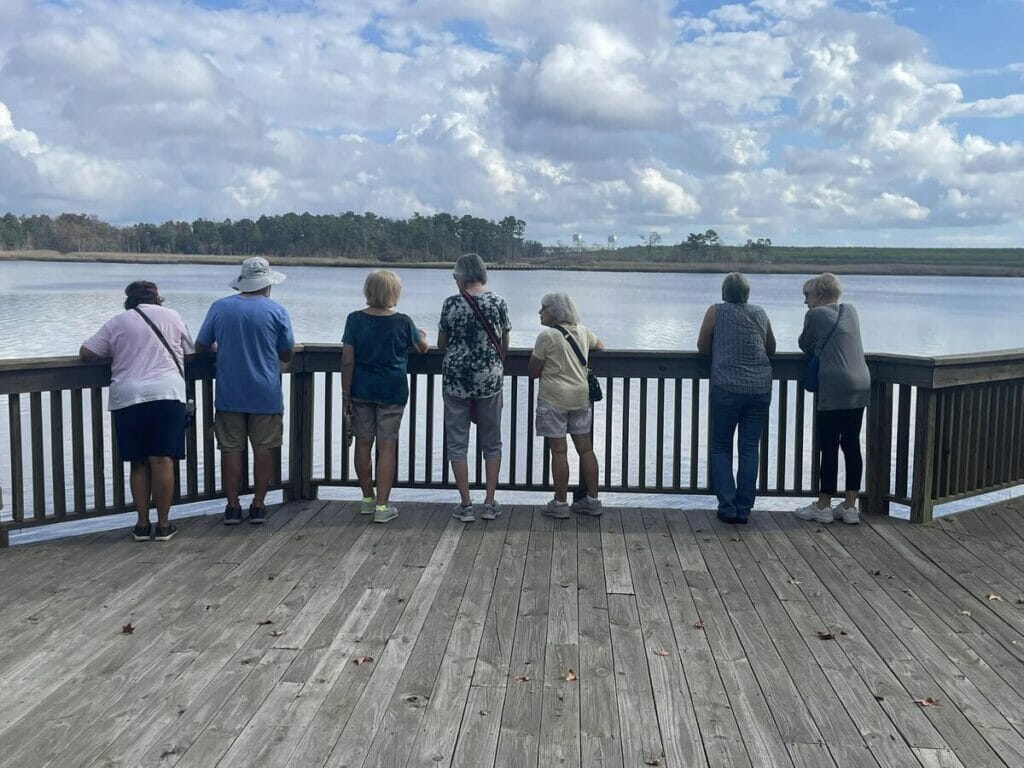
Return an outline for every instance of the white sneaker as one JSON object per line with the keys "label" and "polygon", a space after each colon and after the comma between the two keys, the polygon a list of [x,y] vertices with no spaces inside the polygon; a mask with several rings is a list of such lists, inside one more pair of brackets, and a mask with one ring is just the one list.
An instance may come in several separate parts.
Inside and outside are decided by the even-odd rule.
{"label": "white sneaker", "polygon": [[848,508],[841,502],[832,509],[834,520],[842,522],[849,525],[855,525],[859,524],[859,511],[855,505],[853,508]]}
{"label": "white sneaker", "polygon": [[793,515],[802,520],[823,523],[829,523],[833,522],[833,511],[831,507],[827,507],[824,509],[819,508],[814,501],[809,504],[794,511]]}

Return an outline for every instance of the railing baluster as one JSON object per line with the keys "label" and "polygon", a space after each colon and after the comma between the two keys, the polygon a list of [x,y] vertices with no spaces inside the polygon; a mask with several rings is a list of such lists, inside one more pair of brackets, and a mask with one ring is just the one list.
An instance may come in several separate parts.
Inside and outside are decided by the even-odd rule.
{"label": "railing baluster", "polygon": [[902,498],[910,498],[910,493],[908,488],[910,445],[910,413],[911,391],[909,385],[900,385],[898,400],[897,423],[897,451],[896,474],[896,491]]}
{"label": "railing baluster", "polygon": [[20,395],[16,393],[8,394],[9,435],[11,474],[11,488],[10,499],[12,520],[21,523],[24,519],[24,474],[21,415]]}
{"label": "railing baluster", "polygon": [[657,379],[656,408],[656,441],[655,445],[656,465],[656,480],[655,487],[659,490],[664,489],[664,477],[663,479],[665,448],[664,434],[665,414],[665,379]]}
{"label": "railing baluster", "polygon": [[783,379],[778,381],[778,406],[776,488],[779,492],[787,491],[786,480],[786,471],[788,420],[789,381]]}
{"label": "railing baluster", "polygon": [[[197,426],[199,417],[199,413],[194,413],[186,434],[186,493],[190,499],[196,499],[199,494],[198,471],[198,443]],[[196,382],[193,378],[186,382],[187,399],[196,402]]]}
{"label": "railing baluster", "polygon": [[[604,396],[603,400],[605,408],[605,446],[613,446],[614,398],[614,379],[610,376],[605,378],[604,387]],[[605,459],[603,463],[604,469],[604,488],[610,488],[612,485],[612,457],[606,450]]]}
{"label": "railing baluster", "polygon": [[625,489],[629,487],[629,439],[631,408],[632,404],[630,395],[631,385],[631,379],[627,376],[622,379],[622,402],[620,447],[621,445],[620,466],[620,486]]}
{"label": "railing baluster", "polygon": [[406,421],[408,425],[407,466],[407,482],[416,483],[416,444],[418,409],[418,379],[417,375],[411,375],[409,389],[409,403]]}
{"label": "railing baluster", "polygon": [[58,518],[66,518],[66,480],[65,463],[63,393],[59,390],[50,391],[51,464],[52,496],[52,507],[54,516]]}
{"label": "railing baluster", "polygon": [[435,376],[428,374],[426,381],[426,404],[425,437],[426,443],[424,452],[425,466],[425,481],[429,483],[433,482],[433,457],[435,449],[434,440],[434,425],[435,417],[434,413],[435,395]]}
{"label": "railing baluster", "polygon": [[527,426],[526,461],[526,485],[533,485],[534,467],[534,436],[535,426],[534,422],[535,404],[535,379],[528,379],[527,394]]}
{"label": "railing baluster", "polygon": [[[125,484],[124,465],[121,458],[119,448],[116,437],[116,431],[112,428],[110,434],[111,451],[112,461],[112,477],[113,509],[116,513],[125,511]],[[111,426],[113,426],[113,418],[111,415]]]}
{"label": "railing baluster", "polygon": [[516,484],[516,476],[518,445],[518,403],[519,377],[513,376],[510,383],[510,424],[507,469],[507,480],[509,484]]}
{"label": "railing baluster", "polygon": [[44,445],[42,411],[42,397],[41,392],[31,392],[30,397],[30,434],[32,467],[33,507],[33,518],[37,520],[46,520],[46,513],[44,451]]}
{"label": "railing baluster", "polygon": [[805,490],[803,482],[805,462],[804,447],[806,426],[805,419],[805,391],[799,382],[795,387],[796,395],[796,404],[794,418],[794,479],[793,490],[802,494]]}
{"label": "railing baluster", "polygon": [[699,462],[699,451],[700,445],[699,441],[700,429],[700,391],[701,385],[699,379],[690,379],[691,389],[690,455],[690,463],[689,484],[691,488],[698,488]]}
{"label": "railing baluster", "polygon": [[72,459],[73,483],[73,512],[78,515],[83,514],[87,511],[86,490],[84,413],[83,390],[79,388],[70,392],[71,399]]}
{"label": "railing baluster", "polygon": [[639,407],[639,433],[637,449],[638,459],[638,479],[637,488],[643,489],[648,487],[646,473],[647,439],[647,413],[648,401],[647,394],[648,382],[647,378],[640,378]]}
{"label": "railing baluster", "polygon": [[[332,372],[328,371],[324,373],[323,398],[324,407],[323,422],[323,479],[330,481],[333,477],[333,451],[334,433],[333,412],[334,392]],[[410,440],[410,453],[412,453],[413,441]]]}
{"label": "railing baluster", "polygon": [[214,386],[212,380],[208,379],[202,381],[202,411],[201,415],[203,451],[203,493],[208,496],[213,496],[217,493],[215,472],[217,465],[217,459],[214,447]]}
{"label": "railing baluster", "polygon": [[683,439],[682,438],[682,410],[683,406],[682,393],[683,379],[676,377],[674,382],[673,443],[672,488],[678,490],[681,486],[681,472]]}
{"label": "railing baluster", "polygon": [[90,415],[92,431],[93,486],[94,494],[94,511],[98,513],[106,511],[105,462],[103,406],[102,399],[102,389],[95,387],[90,390]]}

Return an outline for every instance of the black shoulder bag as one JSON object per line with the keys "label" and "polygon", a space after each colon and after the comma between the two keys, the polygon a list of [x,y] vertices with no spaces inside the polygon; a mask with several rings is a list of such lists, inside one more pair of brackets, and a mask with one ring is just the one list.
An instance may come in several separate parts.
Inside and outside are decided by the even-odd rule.
{"label": "black shoulder bag", "polygon": [[819,347],[818,351],[809,358],[806,365],[802,381],[802,385],[805,390],[813,393],[818,391],[819,385],[820,354],[831,339],[838,325],[843,313],[844,305],[840,305],[836,321],[821,347]]}
{"label": "black shoulder bag", "polygon": [[[186,381],[182,362],[180,362],[162,333],[149,317],[137,307],[133,307],[134,311],[138,313],[152,330],[169,354],[183,380]],[[192,423],[195,411],[195,404],[194,400],[188,399],[185,404],[186,416],[186,428],[190,427]]]}
{"label": "black shoulder bag", "polygon": [[592,403],[603,400],[603,393],[598,379],[590,369],[588,359],[584,356],[575,340],[567,330],[560,325],[552,326],[560,331],[574,352],[581,365],[587,374],[588,394],[589,398]]}

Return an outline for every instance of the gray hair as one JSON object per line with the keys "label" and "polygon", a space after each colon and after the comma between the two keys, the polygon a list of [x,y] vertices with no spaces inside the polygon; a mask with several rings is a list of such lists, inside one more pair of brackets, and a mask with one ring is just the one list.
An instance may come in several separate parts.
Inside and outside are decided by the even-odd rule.
{"label": "gray hair", "polygon": [[557,324],[577,324],[579,321],[579,313],[572,299],[566,293],[552,293],[545,295],[542,299],[541,304],[542,308],[547,310],[551,315],[553,321]]}
{"label": "gray hair", "polygon": [[722,285],[722,300],[728,303],[741,304],[747,303],[750,293],[750,283],[747,277],[741,273],[737,272],[731,272],[725,276]]}
{"label": "gray hair", "polygon": [[804,284],[803,289],[805,295],[814,295],[830,302],[837,302],[842,292],[841,284],[839,280],[833,273],[827,272],[808,279]]}
{"label": "gray hair", "polygon": [[487,270],[480,256],[476,253],[466,253],[459,257],[455,264],[453,271],[453,277],[462,284],[470,284],[475,283],[486,284],[487,280]]}

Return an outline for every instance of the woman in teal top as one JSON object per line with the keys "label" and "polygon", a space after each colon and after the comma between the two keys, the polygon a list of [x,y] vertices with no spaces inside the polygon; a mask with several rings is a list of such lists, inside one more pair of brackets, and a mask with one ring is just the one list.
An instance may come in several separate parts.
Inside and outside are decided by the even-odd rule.
{"label": "woman in teal top", "polygon": [[[416,327],[410,316],[395,311],[401,292],[401,282],[396,274],[385,269],[369,273],[364,284],[367,308],[348,314],[343,335],[342,380],[345,413],[351,417],[355,446],[354,464],[363,495],[361,513],[374,515],[374,522],[386,523],[397,517],[397,508],[388,502],[397,462],[397,438],[408,397],[407,360],[410,351],[427,352],[426,332]],[[377,487],[374,495],[371,452],[375,439],[377,443]]]}

